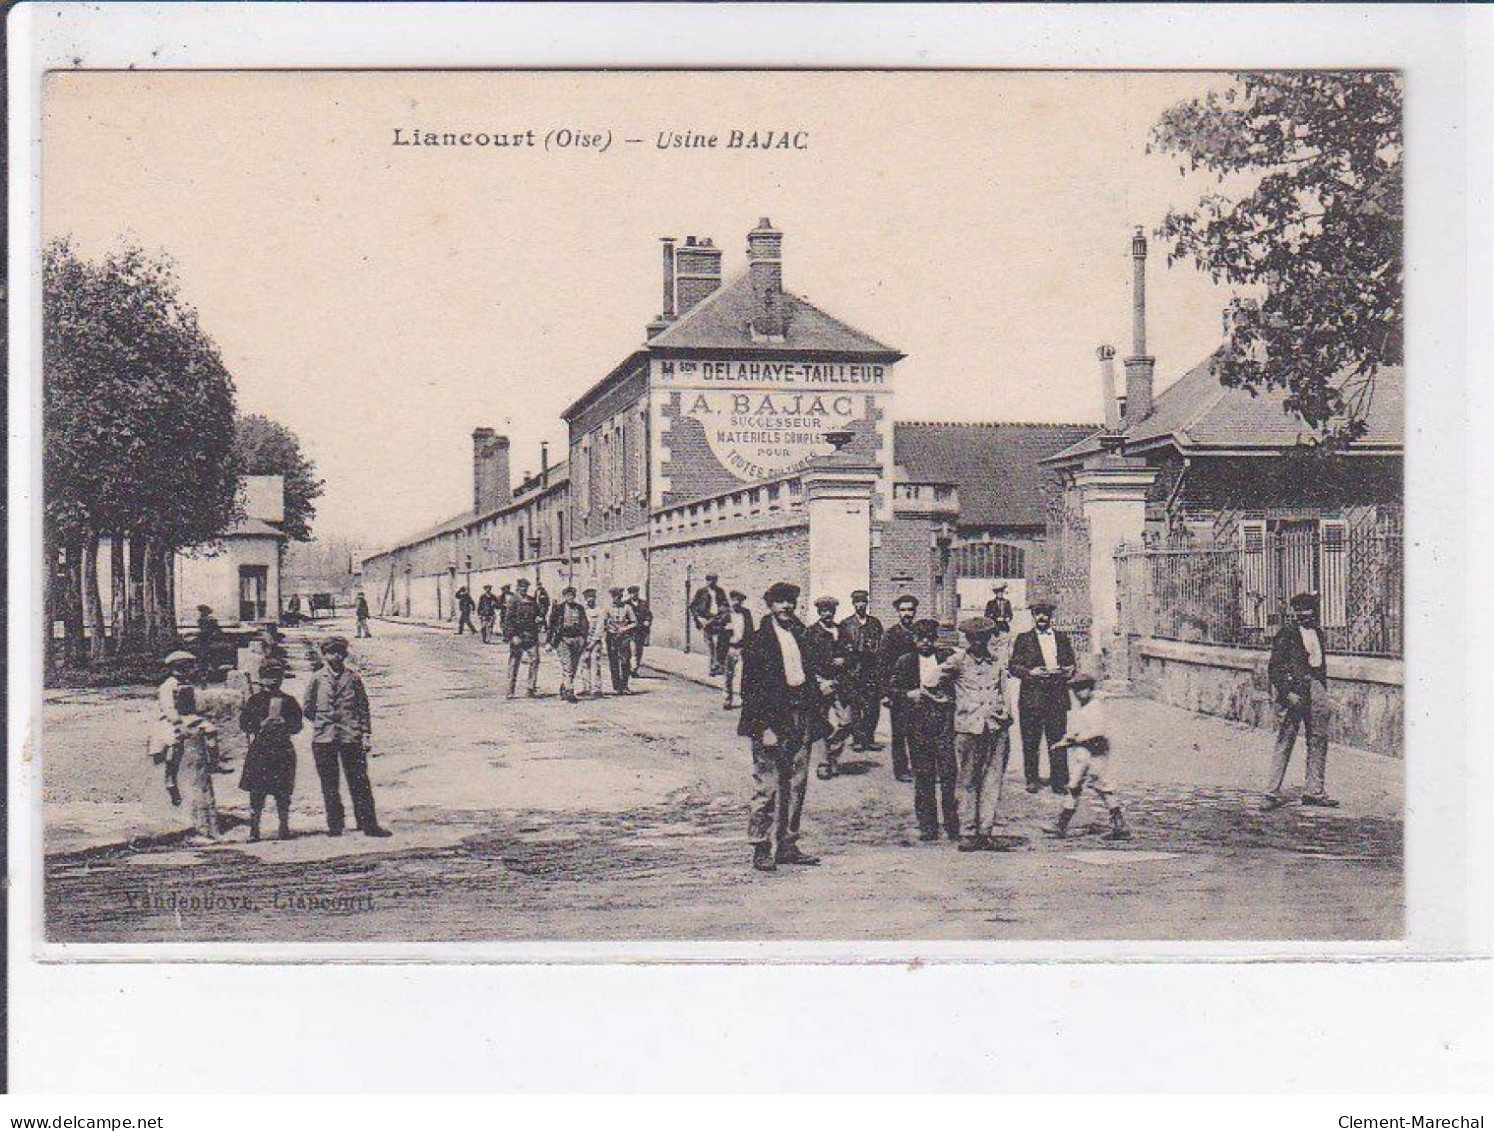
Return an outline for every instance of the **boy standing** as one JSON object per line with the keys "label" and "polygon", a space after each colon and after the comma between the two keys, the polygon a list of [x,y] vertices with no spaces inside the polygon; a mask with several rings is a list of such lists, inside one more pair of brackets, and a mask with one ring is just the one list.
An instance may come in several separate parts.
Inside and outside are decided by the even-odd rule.
{"label": "boy standing", "polygon": [[1047,835],[1062,839],[1076,811],[1086,780],[1108,809],[1112,829],[1103,838],[1110,841],[1129,840],[1131,835],[1116,799],[1110,759],[1110,742],[1102,705],[1095,695],[1095,678],[1086,674],[1076,674],[1069,682],[1080,706],[1068,715],[1067,730],[1060,742],[1050,749],[1068,750],[1070,776],[1068,790],[1055,824],[1041,830]]}
{"label": "boy standing", "polygon": [[249,738],[249,745],[239,786],[249,793],[251,808],[250,841],[261,840],[261,819],[267,796],[274,798],[278,815],[278,839],[290,840],[289,812],[296,771],[296,754],[290,737],[303,729],[303,713],[296,700],[281,690],[285,669],[278,661],[268,660],[260,668],[261,689],[249,697],[240,712],[240,727]]}
{"label": "boy standing", "polygon": [[603,674],[606,663],[603,612],[597,605],[597,589],[588,587],[584,592],[584,609],[588,619],[588,628],[582,660],[583,670],[584,695],[600,697],[604,695]]}

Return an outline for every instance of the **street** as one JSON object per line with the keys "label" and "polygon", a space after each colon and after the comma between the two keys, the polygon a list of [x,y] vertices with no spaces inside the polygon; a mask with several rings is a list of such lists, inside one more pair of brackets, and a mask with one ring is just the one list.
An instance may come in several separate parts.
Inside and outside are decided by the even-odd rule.
{"label": "street", "polygon": [[[232,775],[216,778],[220,809],[234,822],[223,845],[190,848],[172,836],[107,836],[110,823],[142,829],[169,819],[157,771],[140,752],[153,707],[147,692],[49,694],[45,719],[46,921],[51,942],[645,940],[1380,939],[1402,934],[1401,761],[1334,748],[1328,782],[1342,809],[1256,811],[1270,735],[1131,697],[1111,700],[1122,801],[1136,837],[1123,845],[1100,840],[1102,813],[1086,795],[1070,839],[1055,843],[1040,835],[1059,798],[1022,792],[1020,765],[1008,767],[1001,832],[1011,852],[958,854],[951,843],[917,841],[910,787],[893,780],[886,750],[848,756],[846,777],[810,781],[804,821],[804,847],[824,858],[821,867],[753,873],[744,829],[751,788],[749,751],[714,689],[651,668],[629,697],[566,703],[557,697],[558,659],[545,652],[538,699],[504,700],[507,648],[420,625],[375,622],[375,639],[353,641],[353,660],[366,679],[374,713],[372,776],[381,819],[393,839],[328,838],[307,735],[300,736],[293,841],[247,842],[247,798]],[[303,694],[305,641],[342,623],[291,634],[292,694]],[[1287,780],[1301,783],[1300,749]]]}

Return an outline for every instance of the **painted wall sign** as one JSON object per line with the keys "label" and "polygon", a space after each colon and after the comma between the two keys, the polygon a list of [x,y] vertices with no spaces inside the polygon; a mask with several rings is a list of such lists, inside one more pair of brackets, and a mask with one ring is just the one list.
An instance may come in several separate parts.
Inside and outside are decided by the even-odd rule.
{"label": "painted wall sign", "polygon": [[712,386],[729,385],[783,387],[855,387],[873,391],[890,386],[892,366],[875,363],[690,359],[657,359],[654,363],[656,380],[666,384]]}
{"label": "painted wall sign", "polygon": [[806,465],[811,458],[834,451],[824,434],[848,428],[864,414],[865,397],[848,393],[807,393],[726,392],[716,391],[685,392],[681,401],[682,416],[699,420],[712,451],[723,466],[744,481],[776,477]]}

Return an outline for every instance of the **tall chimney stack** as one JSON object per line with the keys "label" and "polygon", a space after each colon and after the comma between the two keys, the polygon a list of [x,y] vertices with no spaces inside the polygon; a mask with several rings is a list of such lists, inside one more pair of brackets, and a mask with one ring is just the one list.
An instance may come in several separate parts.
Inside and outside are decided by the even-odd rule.
{"label": "tall chimney stack", "polygon": [[1105,429],[1108,433],[1119,433],[1121,426],[1120,404],[1117,399],[1114,361],[1116,354],[1115,347],[1108,345],[1101,345],[1096,352],[1100,363]]}
{"label": "tall chimney stack", "polygon": [[646,326],[646,338],[651,341],[666,329],[677,317],[675,239],[671,237],[662,237],[663,301],[661,313]]}
{"label": "tall chimney stack", "polygon": [[1133,354],[1125,360],[1126,380],[1126,402],[1125,425],[1137,422],[1149,415],[1152,408],[1155,359],[1147,354],[1145,276],[1147,245],[1144,229],[1139,226],[1135,229],[1132,242],[1133,276]]}
{"label": "tall chimney stack", "polygon": [[674,275],[676,315],[682,316],[719,288],[721,281],[721,250],[715,247],[709,238],[698,239],[692,236],[686,238],[685,243],[674,250]]}
{"label": "tall chimney stack", "polygon": [[769,218],[763,217],[757,226],[748,235],[749,274],[753,298],[752,328],[754,336],[767,339],[782,340],[786,331],[782,305],[782,233],[772,228]]}
{"label": "tall chimney stack", "polygon": [[542,489],[548,488],[549,463],[548,441],[541,441],[541,461],[540,484]]}
{"label": "tall chimney stack", "polygon": [[482,513],[505,505],[511,501],[511,492],[508,437],[497,435],[492,428],[480,427],[473,430],[473,507],[475,512]]}

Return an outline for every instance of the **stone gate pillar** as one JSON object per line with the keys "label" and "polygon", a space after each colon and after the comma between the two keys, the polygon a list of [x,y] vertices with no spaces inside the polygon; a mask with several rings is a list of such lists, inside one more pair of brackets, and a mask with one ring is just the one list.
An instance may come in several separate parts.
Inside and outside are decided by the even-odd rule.
{"label": "stone gate pillar", "polygon": [[1118,581],[1114,552],[1123,543],[1140,543],[1144,530],[1147,496],[1159,473],[1142,459],[1106,453],[1087,458],[1075,474],[1073,484],[1089,529],[1091,626],[1091,651],[1099,655],[1112,650],[1116,642]]}
{"label": "stone gate pillar", "polygon": [[812,601],[822,596],[833,596],[841,602],[841,615],[849,614],[850,594],[857,589],[871,589],[870,563],[874,493],[881,470],[874,466],[839,466],[809,469],[801,476],[808,522],[809,564],[809,589],[800,608],[808,610],[806,619],[813,617]]}

